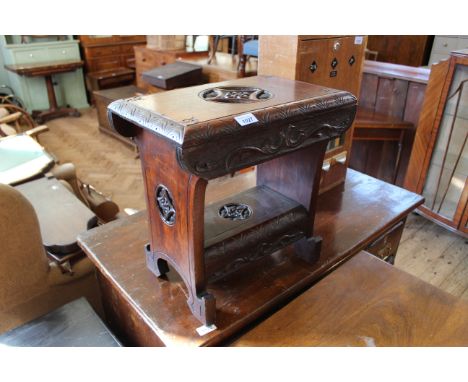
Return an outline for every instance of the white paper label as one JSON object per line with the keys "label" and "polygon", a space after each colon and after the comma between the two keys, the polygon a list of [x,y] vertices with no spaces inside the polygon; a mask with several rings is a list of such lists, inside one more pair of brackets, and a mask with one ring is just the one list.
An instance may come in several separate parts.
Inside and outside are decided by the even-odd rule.
{"label": "white paper label", "polygon": [[235,119],[241,126],[245,126],[259,121],[258,120],[252,113],[248,113],[235,117]]}
{"label": "white paper label", "polygon": [[217,329],[218,328],[214,325],[206,326],[204,325],[196,329],[197,333],[201,336],[203,336]]}
{"label": "white paper label", "polygon": [[354,40],[355,45],[362,45],[363,41],[363,36],[355,36],[355,42]]}

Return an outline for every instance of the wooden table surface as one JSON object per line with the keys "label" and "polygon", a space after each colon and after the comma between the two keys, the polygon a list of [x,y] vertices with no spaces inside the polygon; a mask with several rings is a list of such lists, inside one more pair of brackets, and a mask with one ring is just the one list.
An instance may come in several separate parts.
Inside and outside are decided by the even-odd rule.
{"label": "wooden table surface", "polygon": [[84,61],[76,60],[64,60],[62,61],[53,61],[25,64],[5,65],[6,69],[15,73],[19,75],[28,76],[43,76],[47,75],[54,74],[76,70],[84,65]]}
{"label": "wooden table surface", "polygon": [[362,251],[287,305],[254,328],[234,341],[233,346],[468,346],[468,301],[457,298]]}
{"label": "wooden table surface", "polygon": [[[339,186],[319,196],[315,233],[323,238],[321,255],[317,262],[309,265],[286,250],[278,251],[264,259],[262,271],[256,273],[257,267],[247,268],[229,279],[208,286],[208,290],[216,295],[217,301],[217,329],[201,337],[195,330],[201,325],[188,309],[186,290],[175,272],[169,272],[168,279],[156,278],[146,267],[143,248],[148,241],[148,225],[146,212],[141,213],[105,225],[79,235],[79,244],[98,268],[98,275],[104,286],[104,300],[117,312],[112,327],[117,334],[116,325],[138,345],[194,346],[213,345],[236,333],[249,322],[260,317],[265,311],[273,309],[309,286],[321,276],[332,270],[342,262],[365,248],[389,228],[398,222],[423,201],[423,197],[349,169],[344,191]],[[291,279],[300,282],[301,290],[288,290],[283,286],[291,284]],[[243,290],[256,291],[256,295],[244,295]],[[252,299],[256,299],[258,309],[252,311]],[[261,301],[271,301],[274,295],[273,303],[268,305]]]}
{"label": "wooden table surface", "polygon": [[95,214],[61,183],[57,179],[44,177],[36,180],[25,183],[16,187],[30,202],[33,206],[38,218],[44,247],[51,253],[64,255],[81,250],[77,244],[77,238],[80,233],[87,231],[89,225],[94,225],[96,217]]}

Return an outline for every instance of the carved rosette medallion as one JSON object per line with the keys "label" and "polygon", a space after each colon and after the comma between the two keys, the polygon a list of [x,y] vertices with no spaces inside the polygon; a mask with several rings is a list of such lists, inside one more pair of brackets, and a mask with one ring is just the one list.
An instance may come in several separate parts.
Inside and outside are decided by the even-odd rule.
{"label": "carved rosette medallion", "polygon": [[264,101],[270,99],[273,95],[269,92],[263,89],[252,87],[243,87],[228,86],[224,87],[216,87],[205,90],[198,94],[200,97],[207,101],[215,102],[228,103],[248,103]]}
{"label": "carved rosette medallion", "polygon": [[168,225],[171,226],[175,224],[176,215],[176,211],[174,205],[172,196],[168,189],[163,185],[159,185],[156,190],[156,201],[158,208],[160,216],[163,222]]}
{"label": "carved rosette medallion", "polygon": [[231,220],[235,221],[240,220],[245,220],[251,217],[252,213],[251,209],[248,205],[244,204],[234,203],[229,203],[224,205],[220,208],[218,213],[220,217]]}

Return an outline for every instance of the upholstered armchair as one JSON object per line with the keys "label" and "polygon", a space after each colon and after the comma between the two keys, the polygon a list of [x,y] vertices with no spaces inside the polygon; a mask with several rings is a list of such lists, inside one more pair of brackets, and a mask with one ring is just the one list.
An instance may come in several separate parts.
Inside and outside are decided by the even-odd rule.
{"label": "upholstered armchair", "polygon": [[63,272],[54,263],[49,262],[42,244],[41,234],[37,216],[30,202],[18,191],[12,187],[0,183],[0,334],[44,314],[66,303],[82,296],[86,297],[98,312],[102,311],[99,298],[98,290],[91,262],[85,257],[77,261],[73,267],[73,274]]}

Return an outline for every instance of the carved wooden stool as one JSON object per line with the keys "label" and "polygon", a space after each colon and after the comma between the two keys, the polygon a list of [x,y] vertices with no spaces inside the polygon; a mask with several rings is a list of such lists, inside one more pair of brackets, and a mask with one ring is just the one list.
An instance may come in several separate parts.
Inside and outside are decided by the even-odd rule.
{"label": "carved wooden stool", "polygon": [[[115,130],[126,137],[134,137],[139,147],[145,182],[151,241],[146,250],[148,268],[159,277],[169,271],[168,263],[177,271],[187,286],[191,312],[206,326],[215,322],[215,297],[206,290],[210,283],[219,282],[236,272],[241,272],[244,265],[257,261],[289,245],[302,260],[313,262],[320,253],[320,239],[313,237],[314,216],[323,159],[328,141],[344,133],[353,121],[356,109],[356,98],[349,93],[284,79],[258,76],[215,84],[210,84],[112,102],[108,107],[110,123]],[[205,190],[209,180],[253,165],[257,165],[257,186],[205,207]]]}

